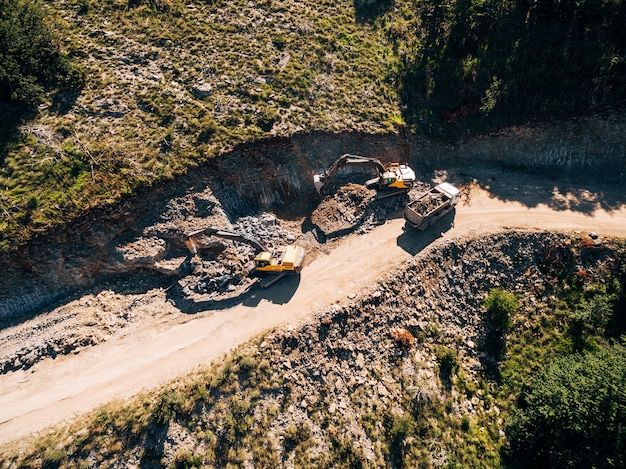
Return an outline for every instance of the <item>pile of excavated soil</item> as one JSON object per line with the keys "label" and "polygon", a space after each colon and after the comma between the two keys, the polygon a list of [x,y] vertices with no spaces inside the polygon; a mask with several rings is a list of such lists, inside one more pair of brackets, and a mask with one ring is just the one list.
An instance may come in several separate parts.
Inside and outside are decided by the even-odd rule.
{"label": "pile of excavated soil", "polygon": [[417,182],[409,193],[388,196],[383,192],[378,192],[366,188],[361,184],[349,183],[340,187],[333,193],[325,196],[310,217],[316,235],[320,241],[324,241],[345,235],[352,232],[365,232],[391,218],[402,216],[401,211],[405,205],[430,187],[427,183]]}
{"label": "pile of excavated soil", "polygon": [[339,236],[355,229],[362,221],[368,209],[369,205],[374,199],[376,191],[368,189],[361,185],[350,183],[340,188],[332,194],[325,197],[311,215],[311,222],[320,235],[327,238]]}

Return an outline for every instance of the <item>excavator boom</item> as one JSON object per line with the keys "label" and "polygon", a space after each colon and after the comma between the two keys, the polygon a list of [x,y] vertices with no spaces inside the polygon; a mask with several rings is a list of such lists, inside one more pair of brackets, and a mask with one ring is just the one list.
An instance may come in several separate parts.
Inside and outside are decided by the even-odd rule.
{"label": "excavator boom", "polygon": [[279,247],[274,249],[268,249],[259,241],[253,238],[240,233],[221,229],[216,227],[209,227],[188,233],[185,243],[191,253],[195,256],[203,244],[201,238],[202,235],[214,236],[247,244],[253,247],[256,253],[253,261],[249,267],[249,273],[256,272],[263,275],[270,274],[279,277],[271,280],[265,278],[261,283],[262,289],[272,284],[284,275],[299,274],[303,266],[305,254],[304,249],[300,246],[291,245]]}
{"label": "excavator boom", "polygon": [[391,163],[383,164],[380,160],[351,154],[344,154],[334,162],[328,170],[323,173],[314,175],[314,185],[319,194],[324,186],[333,175],[345,166],[368,167],[372,168],[377,172],[377,177],[366,182],[366,187],[378,190],[387,190],[394,191],[393,194],[398,193],[404,193],[410,190],[415,180],[415,172],[407,165],[396,163]]}
{"label": "excavator boom", "polygon": [[185,243],[192,254],[197,254],[198,242],[197,238],[202,235],[215,236],[247,244],[253,247],[258,252],[267,251],[267,249],[260,241],[240,233],[225,230],[215,227],[208,227],[203,229],[198,230],[188,233]]}
{"label": "excavator boom", "polygon": [[384,165],[378,159],[370,158],[349,154],[344,154],[332,164],[328,170],[321,174],[314,175],[314,185],[319,193],[327,181],[329,179],[337,172],[345,166],[366,167],[374,168],[378,174],[382,174],[384,171]]}

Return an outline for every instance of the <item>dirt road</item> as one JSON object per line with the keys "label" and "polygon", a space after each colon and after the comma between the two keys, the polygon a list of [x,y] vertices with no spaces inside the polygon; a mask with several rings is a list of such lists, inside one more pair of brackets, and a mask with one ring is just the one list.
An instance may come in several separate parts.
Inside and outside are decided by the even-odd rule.
{"label": "dirt road", "polygon": [[[113,399],[127,397],[165,382],[220,357],[239,344],[264,331],[279,326],[295,326],[320,308],[344,299],[350,294],[357,294],[384,274],[442,237],[441,226],[434,225],[429,232],[403,231],[404,220],[396,218],[364,235],[346,237],[329,253],[318,257],[303,271],[300,280],[293,278],[279,282],[268,289],[251,291],[240,304],[228,308],[203,311],[202,305],[197,305],[197,314],[182,314],[168,301],[164,292],[156,300],[164,310],[171,309],[176,321],[155,323],[148,317],[140,327],[76,354],[42,361],[26,371],[21,370],[0,376],[0,444],[5,444],[90,410]],[[549,198],[550,206],[540,203],[526,204],[493,197],[492,193],[476,186],[458,207],[452,228],[443,233],[443,238],[480,234],[505,228],[530,228],[591,231],[607,236],[626,237],[626,205],[608,211],[593,204],[593,193],[559,194],[555,188]],[[567,209],[569,202],[579,205],[581,194],[587,194],[589,199],[584,212]]]}

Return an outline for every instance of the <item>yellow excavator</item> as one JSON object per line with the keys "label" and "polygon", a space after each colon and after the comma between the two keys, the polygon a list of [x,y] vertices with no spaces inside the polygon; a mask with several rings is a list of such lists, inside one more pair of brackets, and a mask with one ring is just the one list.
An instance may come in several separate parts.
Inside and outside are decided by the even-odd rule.
{"label": "yellow excavator", "polygon": [[387,163],[383,164],[380,160],[351,154],[344,154],[334,162],[328,170],[323,173],[314,175],[314,185],[319,194],[332,176],[345,166],[362,167],[368,167],[373,169],[377,172],[378,176],[365,182],[365,186],[369,189],[374,189],[380,192],[380,196],[377,192],[377,198],[383,198],[409,192],[412,187],[415,180],[415,172],[408,165],[397,163]]}
{"label": "yellow excavator", "polygon": [[286,275],[295,275],[301,272],[305,256],[305,250],[300,246],[290,245],[269,249],[258,240],[240,233],[221,229],[217,227],[209,227],[188,233],[184,243],[193,255],[198,255],[198,250],[207,245],[202,239],[206,236],[214,236],[247,244],[255,248],[255,256],[253,261],[248,267],[249,276],[256,274],[262,277],[260,284],[261,288],[266,288]]}

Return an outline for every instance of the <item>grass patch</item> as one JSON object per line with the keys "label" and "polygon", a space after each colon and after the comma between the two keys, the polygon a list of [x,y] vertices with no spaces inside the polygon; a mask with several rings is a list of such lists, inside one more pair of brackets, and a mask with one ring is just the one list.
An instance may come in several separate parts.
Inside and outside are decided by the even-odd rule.
{"label": "grass patch", "polygon": [[528,10],[516,2],[476,1],[439,4],[406,2],[363,4],[345,1],[300,2],[192,1],[65,0],[45,3],[45,16],[61,35],[63,64],[73,64],[68,73],[85,86],[81,89],[64,88],[47,91],[37,113],[6,113],[0,144],[0,251],[18,247],[35,234],[70,221],[91,208],[113,203],[145,186],[183,174],[188,167],[198,165],[242,143],[272,136],[316,131],[382,133],[402,129],[451,138],[499,126],[526,116],[577,112],[623,102],[626,89],[620,81],[624,67],[619,2],[610,2],[596,9],[591,0],[579,2],[554,15]]}

